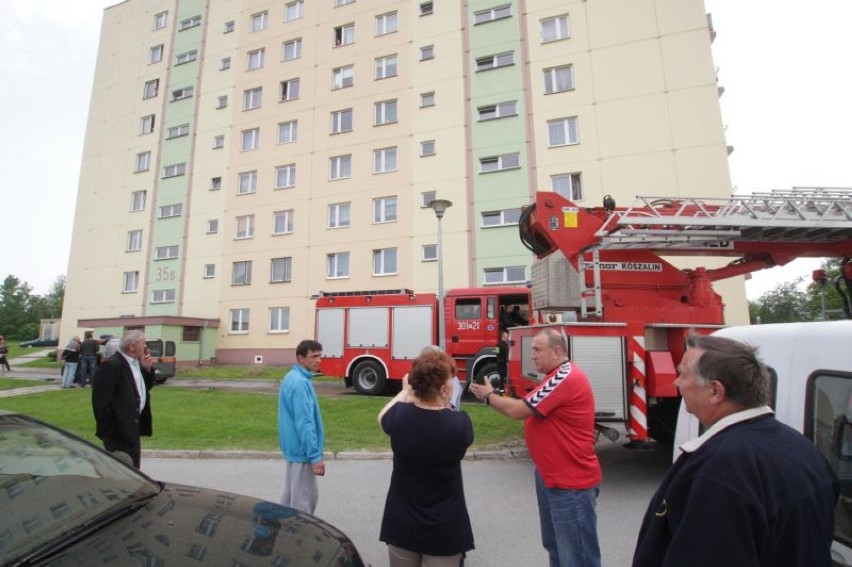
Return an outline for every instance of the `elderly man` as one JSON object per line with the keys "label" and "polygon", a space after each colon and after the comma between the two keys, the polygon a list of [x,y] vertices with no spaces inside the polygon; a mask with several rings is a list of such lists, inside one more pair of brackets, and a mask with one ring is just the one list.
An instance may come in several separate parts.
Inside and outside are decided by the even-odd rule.
{"label": "elderly man", "polygon": [[121,452],[129,455],[135,467],[139,468],[141,461],[141,436],[152,436],[152,419],[150,401],[150,390],[154,382],[154,360],[149,354],[144,333],[138,330],[125,331],[121,338],[118,352],[103,361],[94,374],[92,396],[92,404],[96,425],[96,434],[103,442],[105,449],[110,452]]}
{"label": "elderly man", "polygon": [[491,383],[471,384],[470,389],[478,399],[483,400],[497,411],[513,419],[525,420],[524,431],[530,455],[536,467],[535,481],[540,517],[542,543],[549,555],[551,567],[600,567],[600,552],[596,526],[596,500],[601,479],[601,470],[594,448],[595,439],[594,424],[595,403],[589,381],[583,372],[569,360],[566,337],[556,329],[547,328],[534,335],[531,347],[531,356],[537,371],[545,375],[538,387],[522,399],[495,396]]}
{"label": "elderly man", "polygon": [[708,428],[702,436],[681,446],[683,452],[668,473],[650,503],[640,531],[633,561],[633,567],[688,566],[774,567],[830,565],[835,509],[839,487],[833,471],[814,445],[798,432],[776,420],[769,406],[770,376],[766,367],[757,359],[755,349],[729,338],[693,335],[687,338],[687,350],[679,366],[676,383],[688,411]]}

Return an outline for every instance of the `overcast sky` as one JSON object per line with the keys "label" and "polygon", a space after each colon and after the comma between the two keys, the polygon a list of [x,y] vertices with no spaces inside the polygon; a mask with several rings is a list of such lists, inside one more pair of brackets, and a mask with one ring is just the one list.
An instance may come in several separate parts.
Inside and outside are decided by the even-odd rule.
{"label": "overcast sky", "polygon": [[[721,102],[728,143],[736,148],[730,159],[733,188],[739,193],[797,186],[852,187],[852,144],[848,133],[852,131],[852,76],[848,71],[848,56],[852,51],[852,36],[847,29],[852,17],[852,3],[847,0],[704,0],[718,34],[713,46],[720,84],[726,88]],[[5,179],[0,199],[1,279],[11,274],[30,284],[38,295],[46,292],[58,276],[66,274],[83,141],[103,7],[117,3],[111,0],[5,0],[0,3],[0,21],[4,21],[0,73],[5,81],[0,93],[0,107],[5,108],[0,139],[0,169]],[[798,261],[791,267],[758,272],[746,286],[752,299],[782,282],[803,274],[809,278],[814,262]]]}

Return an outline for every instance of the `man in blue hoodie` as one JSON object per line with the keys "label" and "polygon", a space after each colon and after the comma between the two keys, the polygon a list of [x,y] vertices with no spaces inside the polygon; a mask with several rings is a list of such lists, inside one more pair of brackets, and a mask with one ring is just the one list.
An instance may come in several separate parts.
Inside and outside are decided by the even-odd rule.
{"label": "man in blue hoodie", "polygon": [[317,398],[312,381],[313,374],[318,372],[322,355],[322,344],[312,340],[302,340],[296,348],[296,363],[284,377],[280,386],[278,417],[279,441],[287,468],[281,504],[313,515],[318,501],[318,493],[316,477],[325,475],[325,465],[323,461],[324,435],[323,425]]}

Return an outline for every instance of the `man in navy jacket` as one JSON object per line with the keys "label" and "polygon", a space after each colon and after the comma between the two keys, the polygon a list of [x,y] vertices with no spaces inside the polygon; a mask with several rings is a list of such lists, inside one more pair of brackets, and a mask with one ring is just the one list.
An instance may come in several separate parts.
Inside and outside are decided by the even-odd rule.
{"label": "man in navy jacket", "polygon": [[839,495],[839,482],[825,458],[807,438],[776,419],[767,404],[770,390],[770,373],[757,358],[755,349],[728,338],[695,335],[687,338],[687,350],[678,369],[676,384],[688,409],[707,429],[702,436],[682,446],[683,454],[674,463],[650,503],[641,528],[632,567],[728,566],[735,567],[827,566],[831,564],[830,548],[833,540],[835,506]]}

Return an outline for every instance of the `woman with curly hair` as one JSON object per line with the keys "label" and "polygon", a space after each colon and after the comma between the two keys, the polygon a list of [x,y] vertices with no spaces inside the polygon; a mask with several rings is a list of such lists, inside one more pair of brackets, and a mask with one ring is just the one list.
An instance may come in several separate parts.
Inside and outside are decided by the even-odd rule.
{"label": "woman with curly hair", "polygon": [[454,360],[443,351],[427,348],[415,359],[409,378],[403,380],[402,390],[381,411],[378,417],[381,427],[390,437],[393,454],[393,469],[380,532],[380,540],[388,544],[390,567],[459,567],[466,551],[473,549],[473,535],[465,500],[461,467],[461,461],[474,438],[472,423],[467,413],[451,410],[450,401],[453,392]]}

